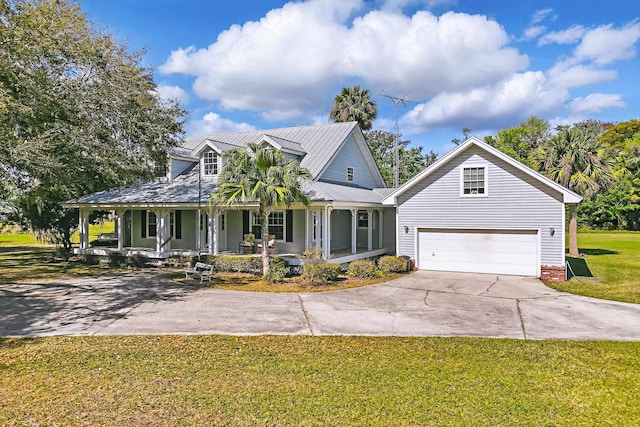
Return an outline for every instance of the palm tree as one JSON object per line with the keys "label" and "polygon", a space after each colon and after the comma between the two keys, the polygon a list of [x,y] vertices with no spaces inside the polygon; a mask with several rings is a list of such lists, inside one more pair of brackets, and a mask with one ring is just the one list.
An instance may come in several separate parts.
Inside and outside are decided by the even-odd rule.
{"label": "palm tree", "polygon": [[341,122],[356,121],[363,131],[371,129],[373,120],[377,117],[377,106],[370,98],[370,92],[366,89],[361,89],[358,84],[350,88],[346,87],[341,90],[340,94],[336,95],[334,102],[329,115],[329,118],[336,122]]}
{"label": "palm tree", "polygon": [[270,266],[269,253],[267,246],[269,236],[268,219],[270,212],[279,207],[288,207],[294,203],[309,204],[309,198],[301,189],[300,180],[312,177],[308,171],[300,166],[299,162],[295,160],[287,160],[282,152],[263,147],[255,143],[249,143],[248,149],[242,148],[234,149],[227,152],[226,161],[219,175],[219,184],[211,197],[213,205],[222,205],[238,207],[248,202],[259,202],[258,215],[261,227],[263,275],[267,275]]}
{"label": "palm tree", "polygon": [[[594,135],[584,131],[578,127],[562,127],[557,135],[543,143],[535,155],[534,166],[549,178],[561,184],[567,188],[589,198],[593,197],[602,190],[610,186],[613,181],[613,172],[611,160],[603,155],[603,147]],[[577,217],[575,204],[569,204],[569,211],[570,218],[569,227],[569,255],[578,256],[577,233]]]}

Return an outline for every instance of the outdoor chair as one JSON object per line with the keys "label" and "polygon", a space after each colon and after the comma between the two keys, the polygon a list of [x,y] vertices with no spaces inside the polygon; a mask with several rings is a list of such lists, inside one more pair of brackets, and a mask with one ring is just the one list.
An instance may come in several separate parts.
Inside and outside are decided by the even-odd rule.
{"label": "outdoor chair", "polygon": [[[274,235],[269,235],[267,246],[269,253],[274,253],[275,241],[276,240]],[[262,242],[257,245],[258,249],[258,253],[262,253]]]}
{"label": "outdoor chair", "polygon": [[239,253],[242,254],[250,253],[254,253],[255,247],[255,235],[252,233],[248,233],[243,236],[244,240],[240,242],[239,243]]}

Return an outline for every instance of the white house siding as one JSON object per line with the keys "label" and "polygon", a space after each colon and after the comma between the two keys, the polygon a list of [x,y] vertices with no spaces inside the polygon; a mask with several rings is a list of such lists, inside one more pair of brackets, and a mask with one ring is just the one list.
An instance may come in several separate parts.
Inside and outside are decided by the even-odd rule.
{"label": "white house siding", "polygon": [[196,211],[192,210],[181,210],[181,239],[173,239],[171,242],[171,250],[180,249],[196,249]]}
{"label": "white house siding", "polygon": [[385,208],[383,211],[383,239],[382,246],[386,248],[388,254],[394,254],[396,247],[396,209],[392,207],[393,208]]}
{"label": "white house siding", "polygon": [[[357,143],[353,135],[350,135],[344,144],[334,157],[330,164],[319,178],[320,181],[338,182],[358,185],[365,188],[375,188],[376,184],[373,175],[366,162],[364,156]],[[353,167],[354,171],[354,178],[353,182],[347,181],[347,167]]]}
{"label": "white house siding", "polygon": [[[398,197],[398,254],[416,258],[415,243],[417,228],[474,229],[533,229],[540,230],[542,265],[562,266],[564,262],[563,207],[562,195],[547,187],[505,162],[482,150],[472,146]],[[488,168],[487,189],[488,197],[460,197],[460,166],[464,163],[485,163]],[[549,233],[552,227],[555,231],[554,237]],[[407,225],[409,233],[404,233]]]}

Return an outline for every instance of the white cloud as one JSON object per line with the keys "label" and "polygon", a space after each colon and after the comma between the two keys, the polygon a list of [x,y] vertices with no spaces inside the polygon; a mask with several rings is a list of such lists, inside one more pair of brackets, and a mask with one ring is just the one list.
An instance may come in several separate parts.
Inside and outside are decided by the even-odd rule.
{"label": "white cloud", "polygon": [[591,94],[583,98],[581,97],[575,98],[570,104],[570,109],[572,116],[578,115],[583,116],[590,114],[598,113],[610,109],[618,109],[625,108],[626,104],[622,99],[622,95],[618,94],[610,94],[594,93],[596,94]]}
{"label": "white cloud", "polygon": [[219,35],[215,43],[203,49],[188,47],[174,51],[160,70],[165,73],[181,73],[195,76],[194,90],[199,97],[219,101],[223,109],[263,110],[265,118],[288,118],[328,109],[340,82],[359,80],[374,93],[383,89],[388,92],[407,94],[415,98],[432,96],[444,90],[457,91],[497,82],[528,66],[528,58],[509,46],[509,37],[498,23],[483,16],[458,13],[447,13],[439,17],[423,10],[410,17],[394,11],[375,10],[351,19],[365,4],[359,0],[326,0],[289,3],[281,8],[272,10],[258,22],[248,22],[241,26],[233,26]]}
{"label": "white cloud", "polygon": [[475,89],[465,92],[440,94],[428,102],[417,106],[403,117],[403,123],[414,131],[425,131],[439,126],[482,128],[500,127],[523,120],[532,115],[543,115],[562,106],[569,96],[566,90],[549,86],[544,73],[538,71],[515,74],[510,78],[498,84]]}
{"label": "white cloud", "polygon": [[191,134],[209,134],[227,132],[250,131],[255,129],[255,127],[249,124],[235,122],[229,119],[222,118],[218,113],[210,112],[205,114],[202,119],[191,122],[189,132]]}
{"label": "white cloud", "polygon": [[546,31],[546,27],[538,25],[539,26],[532,26],[525,29],[524,34],[525,40],[530,40],[535,38]]}
{"label": "white cloud", "polygon": [[617,72],[613,70],[600,69],[590,64],[573,64],[573,60],[568,62],[560,62],[553,66],[548,72],[548,76],[555,86],[569,88],[596,84],[613,80],[617,77]]}
{"label": "white cloud", "polygon": [[538,44],[540,46],[551,44],[572,44],[578,42],[585,35],[588,30],[584,26],[578,25],[574,25],[566,30],[547,33],[539,39]]}
{"label": "white cloud", "polygon": [[[223,110],[249,110],[257,112],[263,120],[277,122],[325,122],[333,97],[343,85],[361,84],[375,94],[380,91],[418,101],[428,99],[403,116],[402,130],[411,132],[443,127],[482,129],[512,125],[532,115],[551,116],[563,111],[584,111],[620,107],[622,100],[609,95],[595,94],[569,102],[571,88],[605,82],[618,78],[610,63],[635,56],[635,46],[640,38],[640,23],[635,21],[621,27],[605,26],[589,29],[577,24],[565,30],[546,33],[545,23],[555,20],[553,9],[541,9],[533,15],[526,33],[528,40],[538,38],[539,49],[552,43],[554,52],[568,44],[576,44],[572,57],[567,52],[546,72],[528,69],[530,58],[511,46],[512,40],[500,23],[485,16],[450,12],[438,16],[424,9],[408,16],[402,11],[409,6],[423,5],[427,8],[451,2],[447,0],[309,0],[291,2],[269,12],[260,20],[232,26],[219,34],[214,43],[202,48],[192,46],[174,50],[159,71],[166,73],[177,73],[194,76],[193,90],[198,97],[216,101]],[[250,125],[225,119],[214,113],[210,113],[192,125],[200,133],[248,129]]]}
{"label": "white cloud", "polygon": [[553,9],[549,8],[544,8],[546,9],[542,9],[535,11],[531,19],[531,25],[535,25],[541,22],[547,18],[547,17],[553,13]]}
{"label": "white cloud", "polygon": [[185,104],[188,100],[189,97],[186,91],[184,91],[181,87],[177,86],[163,85],[158,85],[157,89],[160,97],[165,100],[174,100],[178,101],[182,104]]}
{"label": "white cloud", "polygon": [[635,21],[619,29],[615,28],[611,25],[601,26],[595,29],[588,31],[584,36],[581,43],[577,46],[574,52],[574,56],[579,59],[586,60],[590,60],[599,65],[606,65],[615,61],[633,58],[636,54],[635,45],[640,38],[640,22]]}

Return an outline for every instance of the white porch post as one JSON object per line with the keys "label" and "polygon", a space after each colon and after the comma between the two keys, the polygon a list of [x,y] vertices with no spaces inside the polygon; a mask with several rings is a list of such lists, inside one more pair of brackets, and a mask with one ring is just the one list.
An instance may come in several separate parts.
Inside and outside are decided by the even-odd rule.
{"label": "white porch post", "polygon": [[307,208],[305,208],[305,243],[304,250],[306,251],[309,247],[309,233],[310,235],[309,226],[310,223],[309,218],[312,212]]}
{"label": "white porch post", "polygon": [[196,213],[196,248],[198,251],[198,255],[199,255],[202,248],[202,212],[199,208]]}
{"label": "white porch post", "polygon": [[79,213],[79,222],[80,244],[80,248],[84,250],[84,249],[88,249],[89,245],[89,211],[80,208]]}
{"label": "white porch post", "polygon": [[350,210],[351,214],[351,253],[356,255],[357,251],[357,209],[352,209]]}
{"label": "white porch post", "polygon": [[209,210],[207,214],[208,236],[208,240],[209,244],[207,253],[210,254],[214,254],[214,246],[213,244],[215,231],[213,225],[213,218],[214,214],[212,210]]}
{"label": "white porch post", "polygon": [[218,210],[214,210],[212,217],[212,231],[213,229],[212,238],[212,253],[216,256],[219,252],[219,235],[218,230],[219,216],[220,214]]}
{"label": "white porch post", "polygon": [[326,260],[330,259],[331,249],[330,239],[331,237],[331,215],[332,207],[328,206],[325,209],[324,221],[323,234],[323,248]]}
{"label": "white porch post", "polygon": [[165,230],[165,210],[154,210],[156,217],[156,252],[159,253],[163,250],[162,245],[165,238],[164,232]]}
{"label": "white porch post", "polygon": [[373,236],[372,232],[373,220],[373,212],[372,208],[367,210],[368,215],[367,234],[367,250],[370,251],[373,249]]}
{"label": "white porch post", "polygon": [[384,247],[383,240],[383,209],[379,209],[378,212],[378,216],[379,236],[379,243],[378,248],[380,248],[380,249]]}
{"label": "white porch post", "polygon": [[116,223],[117,243],[117,249],[121,251],[124,247],[124,222],[125,210],[116,210],[117,219]]}

